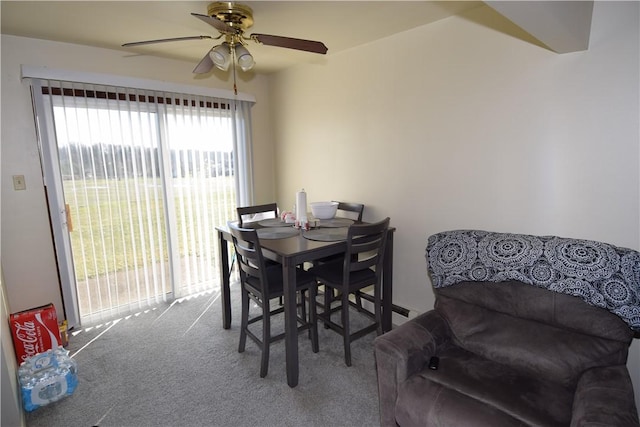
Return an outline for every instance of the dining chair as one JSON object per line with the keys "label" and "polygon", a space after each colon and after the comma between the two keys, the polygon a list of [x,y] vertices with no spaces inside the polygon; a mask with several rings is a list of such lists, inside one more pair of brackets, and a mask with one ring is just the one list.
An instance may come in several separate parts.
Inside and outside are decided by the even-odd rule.
{"label": "dining chair", "polygon": [[[347,231],[346,250],[342,259],[317,265],[308,270],[316,277],[319,284],[325,285],[323,313],[316,314],[320,320],[324,322],[326,326],[342,335],[344,343],[345,360],[346,366],[351,366],[351,342],[376,330],[378,335],[382,334],[381,301],[382,270],[383,266],[385,246],[390,219],[388,217],[382,221],[370,224],[352,224]],[[354,332],[350,330],[349,308],[352,304],[349,299],[349,295],[372,285],[374,290],[373,312],[363,309],[359,309],[374,321],[370,324]],[[340,292],[339,305],[333,309],[331,294],[334,289]],[[336,311],[341,311],[341,324],[331,321],[331,315]]]}
{"label": "dining chair", "polygon": [[[271,335],[271,316],[284,312],[284,307],[280,305],[276,309],[271,308],[270,301],[283,296],[283,283],[282,268],[279,264],[268,266],[265,262],[257,232],[253,229],[244,229],[230,222],[229,226],[239,265],[241,288],[241,325],[238,351],[242,353],[245,349],[247,336],[253,340],[261,350],[261,358],[260,377],[266,377],[268,370],[270,344],[285,337],[285,332],[275,335]],[[296,268],[296,292],[302,297],[297,299],[301,315],[296,309],[296,314],[298,322],[298,331],[309,330],[312,343],[312,351],[316,354],[319,350],[316,304],[309,304],[308,319],[304,294],[308,291],[310,301],[314,301],[317,294],[317,283],[314,276],[300,268]],[[262,334],[261,338],[249,329],[249,325],[262,321]],[[250,312],[250,300],[252,300],[261,308],[261,312],[251,317]]]}
{"label": "dining chair", "polygon": [[[261,219],[272,218],[278,218],[277,202],[265,204],[240,207],[236,207],[238,218],[238,223],[240,228],[251,222],[255,222],[257,218]],[[277,264],[270,260],[265,260],[267,266]],[[280,305],[282,305],[282,299],[280,299]]]}
{"label": "dining chair", "polygon": [[[359,222],[363,221],[362,220],[364,207],[364,204],[357,203],[341,202],[337,201],[338,205],[337,210],[348,213],[344,216]],[[342,259],[342,255],[338,254],[319,259],[314,262],[317,263],[324,263],[339,259]]]}
{"label": "dining chair", "polygon": [[277,218],[278,214],[277,203],[270,203],[266,204],[241,207],[237,207],[237,211],[239,223],[239,226],[242,227],[246,221],[248,222],[257,218],[261,219],[270,218]]}
{"label": "dining chair", "polygon": [[[338,203],[337,211],[340,211],[340,216],[352,219],[358,222],[362,222],[363,214],[365,205],[360,203],[344,202],[333,200]],[[329,262],[333,260],[342,259],[342,254],[331,256],[315,261],[318,263]],[[355,295],[357,306],[362,309],[362,291],[357,291]],[[332,293],[330,298],[336,298],[336,295]]]}

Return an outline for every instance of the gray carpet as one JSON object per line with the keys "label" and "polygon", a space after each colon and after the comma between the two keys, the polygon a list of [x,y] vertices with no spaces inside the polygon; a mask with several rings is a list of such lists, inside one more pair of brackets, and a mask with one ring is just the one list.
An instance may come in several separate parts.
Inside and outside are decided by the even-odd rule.
{"label": "gray carpet", "polygon": [[[81,330],[71,337],[68,349],[78,364],[79,385],[73,395],[27,414],[28,427],[47,426],[314,426],[379,426],[377,387],[372,345],[375,333],[369,334],[352,344],[353,366],[345,367],[342,340],[338,334],[319,325],[320,353],[313,354],[307,333],[299,335],[300,373],[298,387],[290,388],[286,383],[284,341],[275,342],[271,347],[269,370],[266,378],[259,378],[260,353],[256,345],[248,339],[245,353],[237,353],[239,333],[239,293],[233,290],[233,318],[231,330],[224,330],[221,325],[221,303],[217,292],[206,293],[100,326]],[[281,330],[283,321],[275,317],[273,331]],[[355,322],[364,322],[352,309]]]}

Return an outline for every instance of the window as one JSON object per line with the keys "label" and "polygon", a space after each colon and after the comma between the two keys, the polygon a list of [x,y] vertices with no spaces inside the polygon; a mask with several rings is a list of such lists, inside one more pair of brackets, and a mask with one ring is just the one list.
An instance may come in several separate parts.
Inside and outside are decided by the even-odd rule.
{"label": "window", "polygon": [[171,298],[205,290],[219,289],[219,272],[215,226],[234,218],[236,204],[251,202],[250,133],[250,104],[226,99],[99,85],[34,79],[32,86],[51,215],[62,282],[65,307],[69,318],[69,305],[82,321],[100,320],[140,309]]}

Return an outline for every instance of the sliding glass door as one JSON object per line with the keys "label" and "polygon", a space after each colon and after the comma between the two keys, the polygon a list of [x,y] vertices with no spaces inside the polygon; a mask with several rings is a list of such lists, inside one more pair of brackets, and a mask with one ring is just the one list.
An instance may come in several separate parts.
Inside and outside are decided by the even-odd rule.
{"label": "sliding glass door", "polygon": [[[171,175],[168,186],[172,194],[169,205],[169,209],[175,219],[175,253],[179,254],[178,267],[175,281],[180,287],[179,293],[183,295],[207,289],[214,283],[218,284],[219,272],[218,257],[213,253],[217,243],[215,226],[235,218],[236,196],[236,189],[233,149],[233,129],[229,114],[221,114],[215,111],[203,111],[196,118],[189,109],[177,108],[167,112],[166,117],[167,143],[169,154]],[[215,143],[212,143],[212,135],[216,135]]]}
{"label": "sliding glass door", "polygon": [[54,235],[61,270],[73,270],[61,274],[66,311],[71,300],[81,320],[96,321],[141,309],[175,296],[219,288],[219,270],[214,227],[235,217],[237,182],[234,149],[235,122],[229,104],[215,100],[115,88],[55,82],[47,82],[43,86],[34,85],[34,99],[39,125],[45,175],[53,225],[60,214],[63,225]]}
{"label": "sliding glass door", "polygon": [[64,198],[70,223],[70,233],[80,314],[84,317],[128,310],[133,306],[141,307],[162,300],[172,292],[167,240],[165,207],[166,193],[163,189],[163,174],[159,152],[158,112],[115,109],[105,103],[84,97],[66,98],[61,96],[53,101],[53,117]]}

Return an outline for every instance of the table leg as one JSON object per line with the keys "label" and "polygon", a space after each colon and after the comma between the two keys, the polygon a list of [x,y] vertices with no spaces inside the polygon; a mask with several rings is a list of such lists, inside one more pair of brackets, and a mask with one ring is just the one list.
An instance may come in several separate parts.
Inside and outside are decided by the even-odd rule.
{"label": "table leg", "polygon": [[393,301],[392,297],[393,257],[393,238],[394,234],[393,230],[387,231],[387,240],[385,248],[383,274],[383,281],[382,288],[383,286],[382,299],[382,327],[384,333],[392,330],[392,305]]}
{"label": "table leg", "polygon": [[223,329],[229,329],[231,325],[231,310],[230,287],[230,276],[231,272],[229,266],[229,259],[228,242],[224,237],[223,232],[218,231],[220,262],[220,273],[221,293]]}
{"label": "table leg", "polygon": [[283,261],[283,281],[284,301],[285,335],[286,368],[287,378],[287,382],[290,387],[295,387],[298,383],[299,370],[298,361],[298,342],[296,304],[296,282],[295,265],[288,265],[287,259]]}

